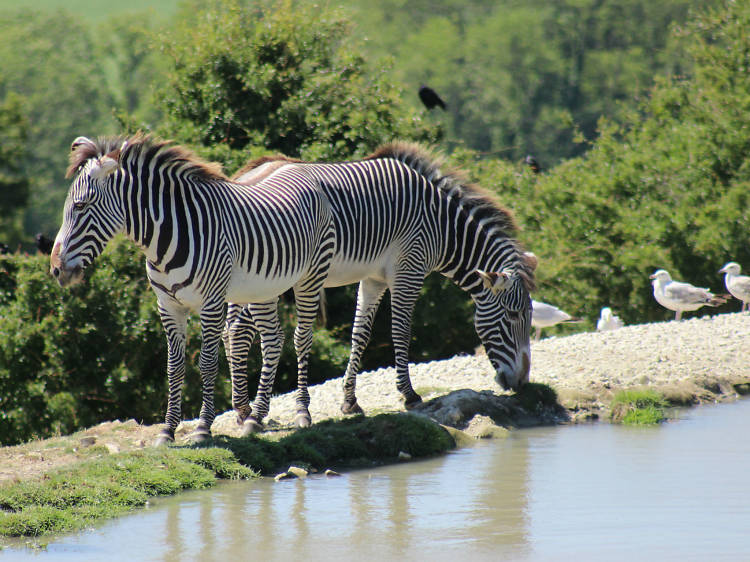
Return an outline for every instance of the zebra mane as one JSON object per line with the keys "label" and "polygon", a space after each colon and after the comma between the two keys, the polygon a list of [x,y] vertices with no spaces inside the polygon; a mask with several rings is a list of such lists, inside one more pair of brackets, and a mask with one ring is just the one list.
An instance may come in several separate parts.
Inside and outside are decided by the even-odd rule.
{"label": "zebra mane", "polygon": [[[364,159],[392,158],[402,162],[426,178],[439,189],[460,199],[464,208],[478,220],[482,220],[490,228],[497,229],[509,237],[514,237],[519,229],[511,211],[501,205],[493,193],[469,181],[465,173],[459,170],[443,168],[444,159],[431,153],[419,145],[406,142],[393,142],[381,146]],[[526,258],[518,261],[517,270],[528,292],[535,290],[534,266]],[[523,249],[520,242],[516,241],[518,255],[523,256]]]}
{"label": "zebra mane", "polygon": [[373,153],[365,158],[366,160],[384,158],[392,158],[402,162],[430,181],[434,185],[442,191],[450,193],[460,199],[464,207],[479,220],[484,220],[487,225],[498,229],[508,235],[513,235],[519,230],[511,211],[502,206],[494,195],[489,191],[469,181],[465,173],[455,169],[445,168],[443,158],[432,154],[424,148],[417,144],[405,142],[393,142],[381,146]]}
{"label": "zebra mane", "polygon": [[190,150],[179,145],[173,145],[171,141],[156,140],[152,135],[137,133],[131,136],[99,137],[95,140],[79,143],[74,143],[69,159],[69,166],[66,173],[66,177],[70,177],[76,174],[85,163],[91,158],[111,155],[121,162],[127,157],[137,157],[141,155],[152,156],[158,153],[162,164],[177,163],[184,165],[183,173],[205,180],[226,180],[220,164],[205,161]]}

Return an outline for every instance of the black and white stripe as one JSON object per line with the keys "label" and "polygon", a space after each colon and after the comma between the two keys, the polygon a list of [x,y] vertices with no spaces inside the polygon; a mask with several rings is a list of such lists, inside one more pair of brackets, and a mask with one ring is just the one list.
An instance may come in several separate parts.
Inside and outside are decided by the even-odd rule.
{"label": "black and white stripe", "polygon": [[[295,343],[299,358],[299,385],[306,384],[307,356],[311,346],[313,321],[317,313],[320,292],[336,247],[330,206],[318,186],[304,171],[291,169],[250,186],[234,184],[213,167],[181,148],[140,135],[127,139],[75,139],[69,173],[75,176],[64,207],[64,219],[51,256],[51,270],[63,286],[81,279],[83,269],[100,254],[109,239],[121,231],[141,248],[147,259],[147,275],[157,295],[159,310],[167,336],[169,396],[165,427],[159,441],[170,441],[181,418],[181,394],[185,370],[185,336],[188,311],[196,311],[200,316],[202,343],[199,363],[203,384],[203,401],[195,440],[207,437],[215,415],[213,399],[219,344],[225,322],[227,301],[240,305],[252,303],[255,321],[264,333],[264,365],[260,384],[267,387],[256,409],[265,415],[282,339],[276,311],[277,296],[293,286],[298,304],[298,323]],[[298,400],[303,424],[309,424],[307,389],[303,389]],[[241,341],[233,342],[230,330],[224,340],[241,348]],[[230,318],[237,313],[238,305],[230,308]]]}
{"label": "black and white stripe", "polygon": [[[359,412],[355,390],[362,354],[369,340],[376,310],[386,289],[392,292],[392,331],[398,387],[408,407],[422,400],[411,386],[408,370],[408,357],[412,312],[426,275],[436,270],[452,279],[471,295],[476,305],[475,326],[496,371],[496,379],[504,388],[519,389],[528,379],[530,364],[529,331],[531,310],[529,292],[534,285],[533,264],[526,260],[518,242],[513,236],[515,226],[509,213],[498,206],[487,193],[464,182],[458,174],[442,172],[438,161],[413,145],[393,144],[382,148],[369,158],[361,161],[330,164],[297,162],[283,159],[271,174],[271,179],[294,169],[314,179],[330,202],[338,245],[325,285],[329,287],[360,281],[352,338],[352,349],[344,381],[344,412]],[[238,182],[252,181],[258,172],[252,168],[234,178]],[[237,386],[236,399],[245,403],[249,400]],[[253,324],[250,313],[243,318],[246,330]],[[495,285],[485,279],[500,279]],[[240,338],[243,330],[236,330],[235,335]]]}

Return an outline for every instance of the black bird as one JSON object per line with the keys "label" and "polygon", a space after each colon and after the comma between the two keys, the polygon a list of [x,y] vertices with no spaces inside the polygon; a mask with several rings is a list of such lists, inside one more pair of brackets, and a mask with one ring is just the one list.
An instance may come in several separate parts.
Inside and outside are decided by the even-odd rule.
{"label": "black bird", "polygon": [[541,170],[541,168],[539,164],[536,159],[532,156],[531,155],[527,155],[525,159],[525,164],[529,166],[533,173],[538,174]]}
{"label": "black bird", "polygon": [[40,252],[47,255],[51,254],[54,243],[54,240],[47,237],[42,233],[35,234],[36,246]]}
{"label": "black bird", "polygon": [[422,85],[419,89],[418,94],[422,102],[428,110],[433,108],[439,106],[444,110],[446,110],[446,104],[435,91],[427,86]]}

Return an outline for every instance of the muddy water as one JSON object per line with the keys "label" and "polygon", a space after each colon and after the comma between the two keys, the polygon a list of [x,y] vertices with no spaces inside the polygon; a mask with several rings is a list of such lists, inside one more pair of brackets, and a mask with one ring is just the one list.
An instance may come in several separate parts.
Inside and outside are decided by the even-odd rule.
{"label": "muddy water", "polygon": [[141,560],[379,560],[546,560],[571,558],[587,560],[750,560],[750,432],[750,400],[737,403],[695,408],[682,413],[679,420],[654,428],[625,428],[604,424],[514,431],[506,440],[483,443],[433,460],[348,473],[338,478],[310,477],[303,481],[234,483],[157,502],[146,511],[105,524],[98,529],[52,541],[45,552],[11,549],[0,552],[0,559],[137,561]]}

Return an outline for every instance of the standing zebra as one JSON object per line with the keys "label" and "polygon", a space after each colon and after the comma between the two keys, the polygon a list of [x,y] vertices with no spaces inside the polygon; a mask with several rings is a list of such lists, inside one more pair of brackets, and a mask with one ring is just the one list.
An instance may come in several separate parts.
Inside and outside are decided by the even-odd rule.
{"label": "standing zebra", "polygon": [[63,211],[63,223],[55,241],[51,257],[51,271],[62,287],[82,280],[83,269],[100,254],[108,241],[118,232],[124,233],[145,253],[147,276],[157,296],[159,311],[167,337],[169,394],[166,422],[156,444],[174,441],[174,432],[181,418],[181,393],[185,370],[185,348],[187,313],[190,309],[200,315],[202,341],[199,365],[204,390],[199,425],[191,437],[195,441],[207,438],[215,415],[213,397],[220,338],[225,319],[225,303],[258,303],[248,307],[264,332],[264,377],[272,379],[278,360],[280,330],[273,330],[273,322],[264,324],[262,319],[276,316],[277,296],[293,286],[298,306],[298,325],[295,333],[300,389],[297,406],[304,418],[309,402],[306,387],[307,360],[312,340],[312,325],[317,312],[320,293],[336,245],[329,204],[317,185],[303,170],[291,169],[250,186],[231,183],[216,165],[206,164],[185,149],[144,136],[135,137],[91,140],[80,136],[73,142],[68,175],[74,177]]}
{"label": "standing zebra", "polygon": [[[266,181],[295,169],[318,183],[331,204],[338,245],[325,286],[332,287],[360,281],[352,338],[351,353],[344,380],[343,413],[362,413],[354,393],[362,355],[370,337],[373,319],[386,288],[391,290],[393,339],[398,388],[408,409],[422,399],[412,388],[408,370],[408,353],[413,309],[426,275],[435,270],[450,278],[470,294],[476,305],[475,328],[496,371],[496,380],[503,388],[517,390],[527,381],[530,367],[529,328],[531,311],[529,292],[533,289],[535,260],[527,259],[512,233],[517,229],[509,212],[498,206],[487,192],[465,182],[458,174],[441,172],[440,163],[412,144],[396,143],[384,146],[363,161],[330,164],[301,162],[281,157],[252,161],[233,177],[236,182]],[[240,420],[249,414],[246,377],[236,370],[246,363],[246,354],[254,334],[252,310],[236,310],[229,324],[236,323],[230,334],[232,358],[233,400]],[[264,413],[253,412],[246,422],[246,431],[260,431]],[[263,334],[264,325],[255,327]]]}

